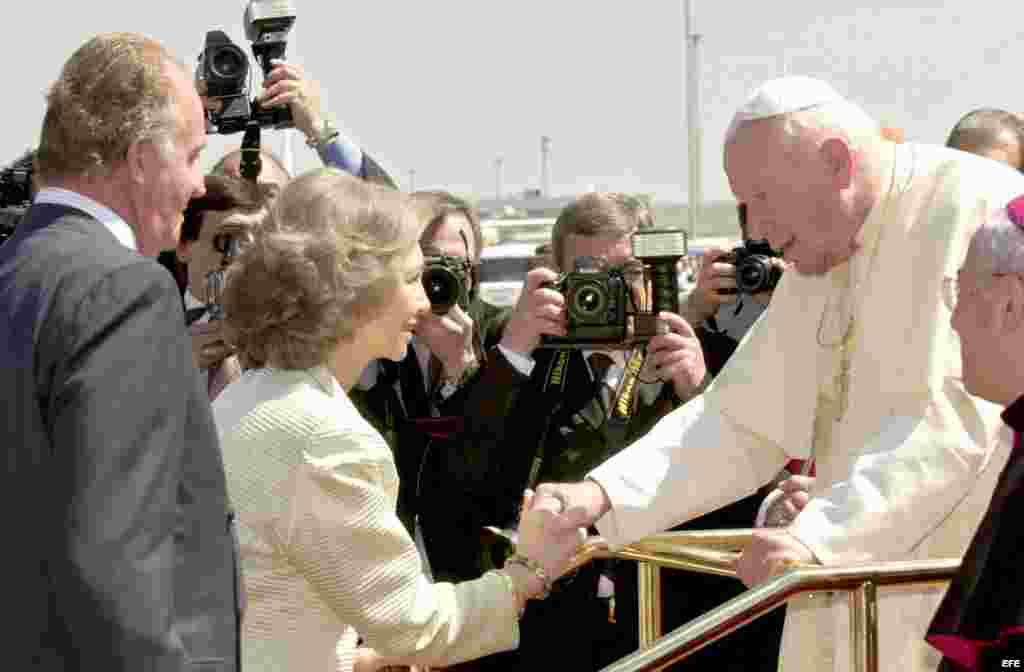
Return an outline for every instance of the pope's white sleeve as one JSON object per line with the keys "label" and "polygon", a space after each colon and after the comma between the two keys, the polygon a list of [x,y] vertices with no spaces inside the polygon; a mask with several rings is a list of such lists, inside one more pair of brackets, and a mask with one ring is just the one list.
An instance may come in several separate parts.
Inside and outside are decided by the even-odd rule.
{"label": "pope's white sleeve", "polygon": [[854,459],[849,477],[814,495],[790,526],[790,532],[815,553],[822,564],[840,564],[897,559],[909,552],[931,534],[970,493],[996,446],[999,426],[998,408],[967,394],[959,380],[949,378],[934,399],[922,401],[920,413],[891,417]]}
{"label": "pope's white sleeve", "polygon": [[716,509],[752,493],[776,474],[786,458],[783,451],[775,444],[759,438],[744,430],[715,408],[701,395],[665,416],[644,436],[594,470],[588,477],[599,483],[608,495],[612,508],[597,524],[598,530],[614,546],[626,544]]}

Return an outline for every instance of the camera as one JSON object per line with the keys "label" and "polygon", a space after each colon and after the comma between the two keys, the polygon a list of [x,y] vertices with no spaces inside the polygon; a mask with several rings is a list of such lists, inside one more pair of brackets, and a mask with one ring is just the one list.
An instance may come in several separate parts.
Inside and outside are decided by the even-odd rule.
{"label": "camera", "polygon": [[34,196],[34,188],[33,183],[35,150],[29,150],[9,165],[0,171],[0,246],[13,235],[18,224],[31,204]]}
{"label": "camera", "polygon": [[472,275],[472,265],[467,259],[447,255],[425,256],[422,282],[426,295],[430,302],[432,312],[438,315],[446,315],[453,306],[457,304],[464,310],[468,310],[472,298],[470,290]]}
{"label": "camera", "polygon": [[750,294],[774,290],[782,275],[782,270],[771,260],[775,258],[781,258],[781,254],[773,250],[767,241],[757,241],[747,240],[742,246],[738,246],[728,253],[715,260],[718,262],[732,264],[736,269],[736,279],[737,289],[718,290],[720,294],[735,294],[739,293]]}
{"label": "camera", "polygon": [[[230,40],[221,29],[207,32],[195,74],[197,89],[205,97],[208,132],[230,134],[244,131],[251,122],[262,128],[289,128],[294,125],[289,107],[264,109],[254,97],[250,101],[251,78],[250,62],[244,51]],[[273,67],[272,60],[284,58],[288,35],[297,15],[290,0],[252,0],[246,7],[244,19],[246,37],[251,41],[253,53],[266,79]]]}
{"label": "camera", "polygon": [[563,349],[587,348],[594,347],[627,349],[638,343],[644,343],[662,331],[656,318],[658,311],[679,312],[677,261],[687,253],[686,233],[681,230],[652,230],[634,232],[631,242],[634,260],[624,265],[607,267],[592,257],[577,257],[574,270],[563,274],[555,281],[544,285],[560,292],[565,298],[567,317],[567,332],[565,336],[542,336],[541,347]]}

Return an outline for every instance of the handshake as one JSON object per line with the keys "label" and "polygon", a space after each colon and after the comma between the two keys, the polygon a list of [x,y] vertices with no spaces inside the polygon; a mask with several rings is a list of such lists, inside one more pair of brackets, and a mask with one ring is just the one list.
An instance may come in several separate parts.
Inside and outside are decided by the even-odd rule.
{"label": "handshake", "polygon": [[543,570],[536,573],[538,577],[543,576],[539,586],[535,584],[528,587],[525,594],[529,598],[542,598],[550,588],[551,582],[575,568],[579,547],[586,539],[586,529],[608,510],[609,504],[603,490],[595,481],[585,481],[580,483],[541,484],[535,492],[528,490],[524,493],[518,530],[512,540],[516,546],[516,553],[506,564],[506,570],[512,562],[524,559]]}

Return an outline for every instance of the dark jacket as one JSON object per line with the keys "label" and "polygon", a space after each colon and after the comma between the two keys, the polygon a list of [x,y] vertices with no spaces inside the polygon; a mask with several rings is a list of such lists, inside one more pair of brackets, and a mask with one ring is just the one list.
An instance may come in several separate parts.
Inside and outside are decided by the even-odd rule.
{"label": "dark jacket", "polygon": [[8,467],[0,475],[5,535],[16,543],[0,560],[9,587],[6,592],[5,668],[15,670],[233,671],[237,669],[238,621],[237,559],[219,446],[206,391],[194,364],[173,279],[154,262],[121,245],[103,225],[75,209],[41,204],[33,206],[15,236],[0,248],[0,395],[7,409],[0,433]]}
{"label": "dark jacket", "polygon": [[[442,473],[454,489],[444,494],[444,500],[461,499],[463,492],[471,493],[490,470],[487,460],[491,452],[484,447],[493,441],[495,423],[501,425],[516,391],[507,382],[507,372],[495,366],[497,347],[508,311],[477,300],[468,311],[479,335],[482,355],[480,369],[447,400],[431,399],[426,389],[422,371],[411,344],[402,362],[380,361],[377,382],[368,390],[354,388],[350,397],[360,411],[384,436],[393,450],[400,480],[397,512],[411,534],[414,530],[413,521],[424,505],[421,490],[424,481],[435,482],[437,473]],[[434,416],[431,408],[437,408],[438,416]]]}
{"label": "dark jacket", "polygon": [[1013,450],[999,478],[988,509],[963,557],[962,563],[935,615],[926,638],[946,655],[939,670],[945,671],[1006,669],[1003,660],[1024,658],[1024,570],[1019,557],[1024,543],[1024,530],[1015,516],[1024,508],[1024,447],[1021,436],[1024,431],[1024,396],[1005,409],[1002,415],[1004,422],[1016,433]]}

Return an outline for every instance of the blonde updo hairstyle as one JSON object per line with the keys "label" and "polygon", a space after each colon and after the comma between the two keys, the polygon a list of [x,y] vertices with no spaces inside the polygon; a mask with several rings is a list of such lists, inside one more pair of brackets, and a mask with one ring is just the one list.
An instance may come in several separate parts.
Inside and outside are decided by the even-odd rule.
{"label": "blonde updo hairstyle", "polygon": [[323,167],[296,178],[286,185],[250,244],[229,268],[223,299],[226,337],[237,347],[250,367],[269,366],[285,369],[304,369],[325,363],[340,341],[353,338],[360,324],[381,309],[403,279],[400,264],[417,246],[420,228],[406,197],[393,189],[368,183],[338,170]]}

